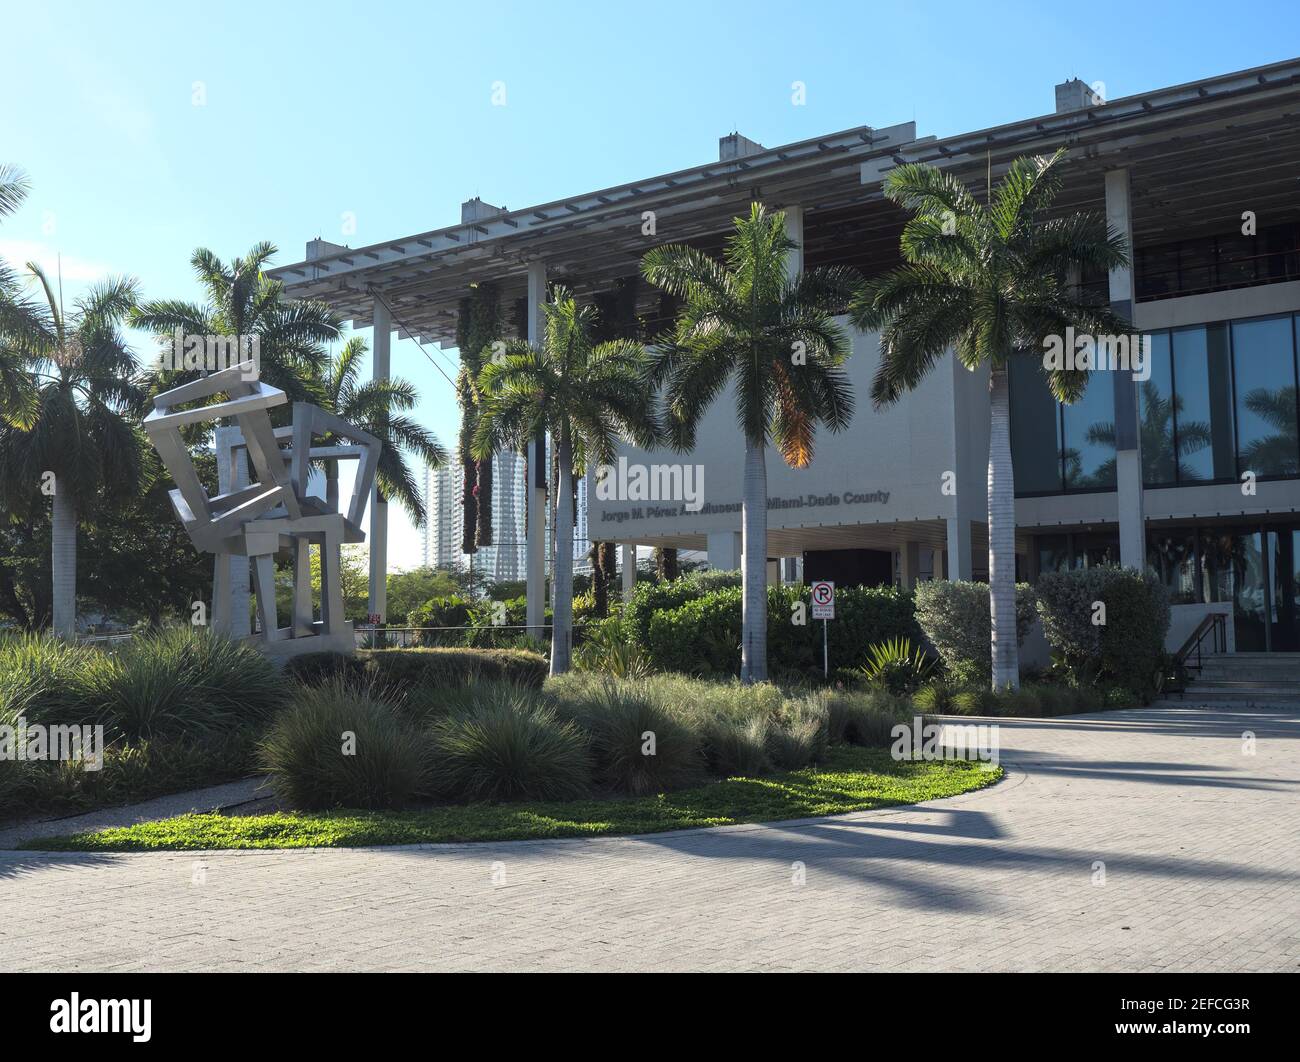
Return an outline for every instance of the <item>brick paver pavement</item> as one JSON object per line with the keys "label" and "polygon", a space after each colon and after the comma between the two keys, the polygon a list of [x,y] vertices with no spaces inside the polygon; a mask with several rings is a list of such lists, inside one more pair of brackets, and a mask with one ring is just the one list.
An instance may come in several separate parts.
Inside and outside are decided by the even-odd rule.
{"label": "brick paver pavement", "polygon": [[[643,837],[387,849],[99,855],[0,852],[0,970],[189,970],[591,969],[600,970],[802,969],[983,970],[1298,970],[1300,959],[1300,710],[1185,708],[1001,723],[1005,781],[992,789],[920,806],[777,825],[736,827]],[[1255,755],[1242,754],[1245,730],[1256,734]]]}

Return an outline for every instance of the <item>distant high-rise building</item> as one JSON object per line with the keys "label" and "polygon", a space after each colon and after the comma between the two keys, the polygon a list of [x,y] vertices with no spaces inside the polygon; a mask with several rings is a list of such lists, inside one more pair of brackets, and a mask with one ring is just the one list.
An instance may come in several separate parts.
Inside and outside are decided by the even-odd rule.
{"label": "distant high-rise building", "polygon": [[424,565],[445,568],[461,568],[465,566],[465,558],[461,552],[463,527],[463,478],[459,463],[450,463],[438,469],[426,468],[425,485],[425,498],[427,517],[424,533]]}
{"label": "distant high-rise building", "polygon": [[[507,450],[495,455],[492,497],[493,545],[478,548],[472,559],[461,553],[463,530],[463,478],[459,464],[427,471],[425,494],[429,518],[424,531],[424,563],[434,566],[467,568],[472,563],[474,570],[493,582],[520,581],[526,577],[526,461],[522,455]],[[590,571],[587,521],[587,485],[584,478],[578,481],[578,510],[574,530],[575,571]],[[549,564],[552,529],[548,512],[546,550]]]}
{"label": "distant high-rise building", "polygon": [[525,462],[521,455],[507,450],[496,454],[493,459],[493,489],[492,493],[493,545],[481,548],[475,556],[474,567],[493,581],[510,581],[523,579],[525,571],[525,524],[524,520]]}

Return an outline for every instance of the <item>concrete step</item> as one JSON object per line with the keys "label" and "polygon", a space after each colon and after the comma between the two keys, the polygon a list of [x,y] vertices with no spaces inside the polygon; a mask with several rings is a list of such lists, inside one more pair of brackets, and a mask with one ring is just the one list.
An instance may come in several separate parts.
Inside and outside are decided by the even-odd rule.
{"label": "concrete step", "polygon": [[1191,684],[1187,689],[1185,699],[1232,703],[1300,703],[1300,690],[1291,687],[1279,688],[1202,688]]}
{"label": "concrete step", "polygon": [[1156,700],[1148,707],[1173,709],[1182,708],[1207,707],[1227,710],[1259,708],[1294,708],[1300,699],[1294,698],[1283,700],[1257,700],[1253,701],[1237,700],[1226,700],[1219,698],[1197,697],[1190,691],[1185,699],[1179,699],[1176,695]]}

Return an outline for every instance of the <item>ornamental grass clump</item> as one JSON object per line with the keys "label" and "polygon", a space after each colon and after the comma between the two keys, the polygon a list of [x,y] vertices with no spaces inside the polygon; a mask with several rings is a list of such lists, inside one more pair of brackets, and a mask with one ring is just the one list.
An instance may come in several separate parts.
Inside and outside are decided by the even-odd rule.
{"label": "ornamental grass clump", "polygon": [[299,687],[287,709],[279,715],[258,748],[260,765],[271,774],[273,790],[295,810],[346,807],[372,809],[395,808],[411,803],[427,790],[430,766],[429,743],[425,735],[405,721],[394,706],[374,692],[336,678],[319,685]]}
{"label": "ornamental grass clump", "polygon": [[563,720],[533,692],[499,685],[489,688],[478,701],[434,724],[430,732],[434,761],[434,787],[440,795],[463,801],[558,800],[574,799],[587,793],[592,783],[592,764],[586,737],[571,721]]}
{"label": "ornamental grass clump", "polygon": [[679,788],[699,781],[705,766],[700,735],[691,725],[657,698],[652,687],[642,682],[606,681],[567,708],[576,724],[588,734],[598,784],[613,791],[637,795]]}

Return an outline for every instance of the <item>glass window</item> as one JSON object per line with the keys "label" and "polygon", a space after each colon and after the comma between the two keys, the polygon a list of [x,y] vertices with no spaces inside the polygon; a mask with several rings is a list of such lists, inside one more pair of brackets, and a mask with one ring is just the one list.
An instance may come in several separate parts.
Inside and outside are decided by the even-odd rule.
{"label": "glass window", "polygon": [[1258,475],[1294,475],[1300,467],[1300,455],[1297,450],[1296,387],[1290,316],[1236,322],[1232,323],[1232,341],[1236,388],[1236,413],[1238,428],[1238,474],[1251,471]]}
{"label": "glass window", "polygon": [[1062,571],[1070,567],[1069,537],[1065,534],[1036,536],[1035,543],[1038,549],[1039,573]]}
{"label": "glass window", "polygon": [[1146,337],[1150,345],[1149,359],[1151,367],[1150,378],[1137,384],[1141,424],[1141,442],[1144,484],[1150,486],[1171,484],[1175,482],[1174,406],[1169,333],[1161,332]]}
{"label": "glass window", "polygon": [[1107,565],[1120,565],[1118,533],[1106,533],[1094,532],[1073,535],[1074,568],[1089,568]]}
{"label": "glass window", "polygon": [[1167,533],[1155,532],[1148,533],[1147,558],[1148,565],[1162,585],[1167,589],[1172,604],[1194,603],[1199,600],[1196,578],[1195,551],[1195,532],[1190,530],[1178,530]]}
{"label": "glass window", "polygon": [[1236,479],[1234,447],[1231,369],[1226,324],[1216,324],[1176,330],[1172,333],[1173,379],[1176,397],[1176,438],[1180,482]]}
{"label": "glass window", "polygon": [[1060,447],[1058,436],[1058,407],[1050,392],[1039,359],[1029,355],[1012,357],[1009,364],[1009,378],[1012,413],[1011,420],[1011,439],[1015,487],[1018,494],[1057,492],[1061,490]]}
{"label": "glass window", "polygon": [[1115,487],[1115,472],[1114,377],[1111,371],[1094,371],[1082,397],[1075,404],[1062,406],[1064,474],[1066,489],[1106,489]]}

